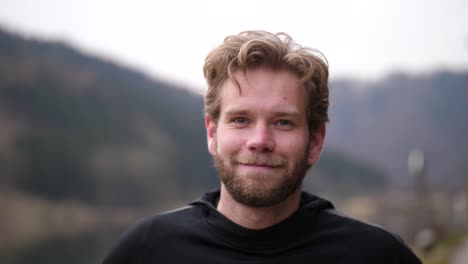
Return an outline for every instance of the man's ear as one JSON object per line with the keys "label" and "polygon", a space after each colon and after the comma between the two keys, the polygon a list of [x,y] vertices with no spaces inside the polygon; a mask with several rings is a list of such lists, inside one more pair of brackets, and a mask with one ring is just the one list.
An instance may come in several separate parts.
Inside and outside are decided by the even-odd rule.
{"label": "man's ear", "polygon": [[309,155],[308,160],[308,164],[312,166],[318,161],[323,148],[326,132],[326,128],[324,123],[322,123],[316,130],[311,133],[310,138]]}
{"label": "man's ear", "polygon": [[213,120],[207,115],[205,117],[205,125],[207,133],[207,138],[208,150],[211,155],[216,155],[216,122]]}

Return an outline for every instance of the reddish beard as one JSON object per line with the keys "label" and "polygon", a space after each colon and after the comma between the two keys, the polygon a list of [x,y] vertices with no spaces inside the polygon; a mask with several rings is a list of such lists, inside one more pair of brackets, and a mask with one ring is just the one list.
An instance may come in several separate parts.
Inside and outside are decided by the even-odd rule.
{"label": "reddish beard", "polygon": [[[233,156],[229,161],[218,154],[214,156],[215,165],[221,180],[233,199],[242,204],[254,207],[268,207],[284,201],[300,187],[307,171],[310,167],[308,163],[308,150],[302,159],[290,167],[284,159],[273,159],[266,156],[259,155],[255,156],[241,157],[238,155]],[[254,173],[246,175],[240,175],[238,170],[241,164],[254,164],[272,167],[273,174]],[[260,182],[255,182],[256,178]]]}

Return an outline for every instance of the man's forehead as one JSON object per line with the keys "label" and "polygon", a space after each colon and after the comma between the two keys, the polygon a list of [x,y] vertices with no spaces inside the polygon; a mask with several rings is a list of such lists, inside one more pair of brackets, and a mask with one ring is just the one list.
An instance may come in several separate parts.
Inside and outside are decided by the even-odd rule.
{"label": "man's forehead", "polygon": [[[301,116],[305,114],[305,96],[302,86],[297,86],[298,78],[294,75],[284,71],[266,69],[262,71],[252,71],[245,74],[239,71],[232,75],[237,79],[227,81],[221,86],[221,90],[219,95],[221,112],[226,115],[247,114],[252,113],[252,111],[266,111],[270,115],[281,116]],[[255,75],[253,79],[248,77]]]}
{"label": "man's forehead", "polygon": [[[249,90],[254,89],[262,83],[272,83],[276,82],[281,78],[286,78],[288,85],[292,90],[296,87],[302,87],[299,78],[292,72],[288,70],[282,69],[274,69],[269,67],[263,66],[258,68],[248,69],[244,71],[242,70],[237,70],[232,73],[232,78],[228,78],[221,86],[221,94],[226,93],[236,92],[236,94],[242,95],[249,92]],[[264,77],[268,76],[268,78]]]}

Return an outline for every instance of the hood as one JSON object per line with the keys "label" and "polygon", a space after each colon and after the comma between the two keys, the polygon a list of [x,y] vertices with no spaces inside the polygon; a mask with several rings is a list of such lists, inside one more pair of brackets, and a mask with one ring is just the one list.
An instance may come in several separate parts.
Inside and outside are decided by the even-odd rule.
{"label": "hood", "polygon": [[[300,205],[298,211],[307,210],[316,211],[320,211],[330,209],[334,209],[334,205],[330,201],[306,192],[302,192],[301,197]],[[203,206],[212,209],[216,210],[217,204],[219,200],[220,195],[220,191],[221,190],[218,189],[205,193],[201,198],[190,203],[190,205],[199,206]]]}
{"label": "hood", "polygon": [[[300,208],[287,218],[281,222],[272,226],[262,229],[248,229],[238,225],[231,221],[219,212],[216,208],[220,195],[220,190],[215,190],[205,194],[198,200],[191,203],[191,205],[199,209],[203,218],[203,223],[209,226],[208,230],[212,231],[212,235],[221,241],[225,241],[225,246],[230,247],[252,254],[263,254],[270,256],[279,252],[286,251],[292,247],[299,246],[304,243],[308,243],[314,239],[316,233],[321,232],[315,223],[319,214],[323,211],[334,208],[330,202],[314,195],[303,192],[301,197]],[[304,233],[306,232],[312,234],[305,236]]]}

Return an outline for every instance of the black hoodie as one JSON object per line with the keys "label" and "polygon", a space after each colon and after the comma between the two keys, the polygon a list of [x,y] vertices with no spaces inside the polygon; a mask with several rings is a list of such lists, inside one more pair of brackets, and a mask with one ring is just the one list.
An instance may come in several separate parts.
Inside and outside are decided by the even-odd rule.
{"label": "black hoodie", "polygon": [[282,222],[267,228],[259,230],[246,229],[232,222],[215,209],[219,196],[219,190],[207,193],[200,199],[183,208],[162,214],[146,218],[137,223],[124,234],[103,262],[105,264],[142,263],[256,263],[318,263],[331,264],[340,263],[352,264],[421,263],[418,259],[402,242],[399,238],[379,227],[368,224],[337,214],[330,202],[310,194],[303,192],[299,209]]}

